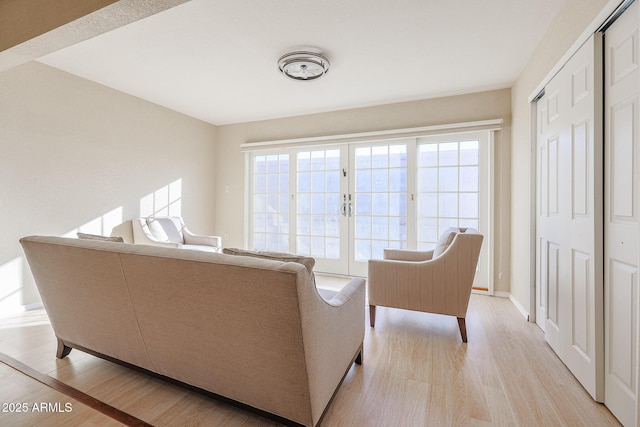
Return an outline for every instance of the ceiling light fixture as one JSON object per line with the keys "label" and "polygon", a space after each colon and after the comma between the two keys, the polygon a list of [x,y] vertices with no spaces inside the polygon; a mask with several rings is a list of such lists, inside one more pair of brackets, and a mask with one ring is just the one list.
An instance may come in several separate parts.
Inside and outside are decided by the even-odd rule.
{"label": "ceiling light fixture", "polygon": [[330,64],[327,58],[320,53],[305,50],[303,51],[296,51],[287,53],[280,57],[278,61],[278,66],[281,72],[286,76],[292,79],[302,81],[308,81],[318,79],[328,72]]}

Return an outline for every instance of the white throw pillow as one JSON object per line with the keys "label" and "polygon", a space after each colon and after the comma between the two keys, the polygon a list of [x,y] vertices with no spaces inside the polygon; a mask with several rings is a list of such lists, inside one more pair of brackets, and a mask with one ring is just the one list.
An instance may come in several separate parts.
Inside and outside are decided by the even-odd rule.
{"label": "white throw pillow", "polygon": [[450,227],[443,232],[438,241],[434,249],[432,259],[436,258],[446,251],[446,250],[451,244],[455,237],[460,231],[460,229],[456,227]]}
{"label": "white throw pillow", "polygon": [[171,242],[164,228],[162,223],[159,218],[147,218],[146,221],[150,232],[157,241],[164,242]]}
{"label": "white throw pillow", "polygon": [[315,259],[311,257],[306,257],[306,256],[275,252],[266,252],[252,251],[235,248],[223,248],[222,252],[229,255],[246,256],[267,259],[285,262],[294,262],[304,265],[310,274],[313,274],[313,268],[315,264]]}
{"label": "white throw pillow", "polygon": [[124,241],[123,237],[117,236],[110,236],[112,237],[107,236],[91,234],[78,232],[77,235],[78,239],[92,240],[107,241],[123,243]]}

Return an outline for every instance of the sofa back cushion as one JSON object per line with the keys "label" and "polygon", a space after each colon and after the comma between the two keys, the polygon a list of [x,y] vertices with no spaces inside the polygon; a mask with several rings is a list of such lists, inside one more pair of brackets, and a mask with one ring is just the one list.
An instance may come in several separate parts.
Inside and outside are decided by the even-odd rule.
{"label": "sofa back cushion", "polygon": [[[116,250],[135,246],[90,239],[69,239],[54,237],[34,237],[20,239],[52,326],[58,338],[90,349],[147,369],[153,369],[142,339],[135,311],[127,291],[128,286],[122,271],[120,257]],[[90,250],[86,248],[96,249],[110,247],[112,251]]]}
{"label": "sofa back cushion", "polygon": [[311,257],[278,252],[256,251],[252,251],[235,248],[223,248],[223,253],[230,255],[246,256],[265,259],[286,262],[293,262],[301,264],[305,267],[310,274],[313,274],[313,268],[315,264],[315,259]]}

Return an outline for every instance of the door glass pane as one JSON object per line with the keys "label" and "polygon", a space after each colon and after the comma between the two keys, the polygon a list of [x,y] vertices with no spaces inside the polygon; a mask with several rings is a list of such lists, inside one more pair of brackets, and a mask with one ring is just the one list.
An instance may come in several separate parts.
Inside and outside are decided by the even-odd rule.
{"label": "door glass pane", "polygon": [[355,156],[354,210],[355,222],[355,249],[354,253],[355,261],[365,262],[370,259],[382,259],[384,248],[407,248],[407,148],[405,144],[389,144],[366,147],[358,147],[354,150]]}
{"label": "door glass pane", "polygon": [[316,258],[335,259],[340,259],[340,150],[320,150],[306,151],[297,153],[297,169],[296,174],[297,190],[296,218],[297,226],[297,253],[301,255],[312,256]]}
{"label": "door glass pane", "polygon": [[480,185],[479,148],[479,140],[468,140],[464,141],[431,142],[418,144],[418,250],[429,250],[434,248],[440,234],[450,227],[467,227],[478,228],[479,222]]}
{"label": "door glass pane", "polygon": [[253,189],[252,212],[252,233],[253,249],[283,252],[289,252],[289,154],[276,154],[274,155],[257,155],[253,157]]}

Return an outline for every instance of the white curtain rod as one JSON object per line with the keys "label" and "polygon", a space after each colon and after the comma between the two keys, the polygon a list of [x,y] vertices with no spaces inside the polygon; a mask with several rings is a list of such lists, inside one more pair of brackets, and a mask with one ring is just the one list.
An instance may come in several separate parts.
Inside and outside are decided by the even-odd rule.
{"label": "white curtain rod", "polygon": [[420,127],[377,131],[324,136],[298,138],[281,140],[261,141],[243,143],[240,147],[242,151],[249,151],[290,146],[299,146],[329,144],[335,144],[375,140],[394,139],[423,136],[441,133],[450,133],[467,132],[481,130],[501,130],[504,119],[493,119],[489,120],[449,124]]}

